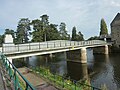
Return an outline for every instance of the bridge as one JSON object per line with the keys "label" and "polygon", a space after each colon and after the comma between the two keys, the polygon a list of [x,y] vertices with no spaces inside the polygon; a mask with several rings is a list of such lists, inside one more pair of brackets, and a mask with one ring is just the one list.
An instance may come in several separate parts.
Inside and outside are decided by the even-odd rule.
{"label": "bridge", "polygon": [[[78,54],[78,52],[80,52],[80,61],[82,63],[87,63],[87,55],[86,49],[89,48],[94,48],[93,51],[95,53],[108,54],[108,45],[110,45],[110,44],[104,41],[99,40],[83,41],[73,41],[61,40],[57,40],[55,41],[51,41],[43,42],[33,43],[19,44],[15,45],[10,43],[4,44],[3,45],[0,49],[2,53],[0,53],[0,62],[2,66],[6,73],[8,73],[9,76],[11,80],[9,81],[13,81],[14,89],[17,90],[35,90],[35,89],[30,83],[27,79],[25,79],[23,75],[19,72],[15,66],[13,65],[11,60],[17,58],[27,57],[37,55],[41,55],[54,53],[61,52],[68,52],[67,56],[68,58],[73,57],[74,59],[73,53]],[[100,90],[102,89],[97,88],[87,85],[89,87],[93,89]],[[24,89],[23,86],[21,84],[21,78],[25,85]],[[77,88],[73,89],[76,90],[76,89]],[[6,56],[3,55],[5,54]]]}
{"label": "bridge", "polygon": [[[81,56],[80,54],[81,58],[81,62],[83,63],[86,63],[87,62],[86,57],[87,59],[86,54],[87,54],[86,51],[87,48],[97,48],[96,50],[94,49],[94,52],[99,53],[108,54],[108,47],[109,43],[106,42],[101,40],[97,40],[83,41],[74,41],[60,40],[57,40],[53,41],[41,42],[33,43],[17,44],[18,45],[10,44],[4,44],[2,48],[1,49],[2,52],[10,59],[12,59],[26,57],[38,55],[50,54],[55,53],[62,52],[79,50],[80,48]],[[101,48],[98,50],[99,47],[103,47]]]}

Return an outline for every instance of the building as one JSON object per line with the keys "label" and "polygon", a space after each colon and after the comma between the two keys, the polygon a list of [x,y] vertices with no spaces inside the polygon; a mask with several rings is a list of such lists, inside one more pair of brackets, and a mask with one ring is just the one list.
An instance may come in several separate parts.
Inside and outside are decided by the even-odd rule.
{"label": "building", "polygon": [[113,45],[119,48],[120,48],[120,13],[118,13],[115,17],[111,23],[111,38],[113,42]]}
{"label": "building", "polygon": [[99,40],[103,40],[107,42],[111,42],[111,35],[107,34],[109,35],[101,35],[99,36]]}

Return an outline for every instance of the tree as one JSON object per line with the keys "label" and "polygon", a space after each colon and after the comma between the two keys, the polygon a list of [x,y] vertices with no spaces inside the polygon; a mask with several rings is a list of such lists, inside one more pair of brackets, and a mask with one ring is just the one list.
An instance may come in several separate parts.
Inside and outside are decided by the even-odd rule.
{"label": "tree", "polygon": [[59,25],[54,24],[50,24],[49,27],[47,34],[47,40],[59,40],[60,39],[60,35],[57,29],[57,26]]}
{"label": "tree", "polygon": [[100,35],[108,35],[108,31],[107,26],[104,19],[102,17],[100,27]]}
{"label": "tree", "polygon": [[60,35],[60,39],[65,40],[69,40],[69,35],[67,33],[66,26],[67,25],[63,22],[62,21],[59,27],[60,31],[59,30]]}
{"label": "tree", "polygon": [[71,40],[74,41],[77,39],[76,29],[75,25],[72,30],[72,36]]}
{"label": "tree", "polygon": [[46,40],[47,38],[46,39],[47,35],[48,34],[46,34],[48,29],[49,23],[48,18],[49,20],[49,16],[45,14],[45,15],[40,16],[43,28],[44,40],[44,41],[48,41]]}
{"label": "tree", "polygon": [[18,23],[16,34],[16,42],[19,43],[27,43],[29,39],[31,29],[30,26],[30,20],[27,18],[22,18]]}
{"label": "tree", "polygon": [[50,17],[46,15],[42,15],[41,18],[41,20],[37,19],[36,20],[32,20],[31,25],[33,25],[33,29],[34,31],[32,33],[32,41],[34,42],[47,41],[52,40],[56,40],[60,39],[60,36],[58,31],[57,28],[58,25],[54,24],[49,24],[49,22],[48,17]]}
{"label": "tree", "polygon": [[75,25],[72,30],[72,36],[71,40],[76,41],[80,41],[84,40],[83,34],[79,31],[77,35],[76,30],[77,32]]}
{"label": "tree", "polygon": [[87,40],[97,40],[101,39],[97,36],[92,36],[94,37],[91,37]]}
{"label": "tree", "polygon": [[84,39],[84,38],[83,34],[79,31],[76,37],[76,40],[79,41],[83,41]]}
{"label": "tree", "polygon": [[43,34],[44,36],[43,32],[43,28],[42,21],[38,19],[34,20],[32,20],[31,25],[33,25],[33,29],[34,31],[32,33],[32,42],[39,42],[43,41]]}

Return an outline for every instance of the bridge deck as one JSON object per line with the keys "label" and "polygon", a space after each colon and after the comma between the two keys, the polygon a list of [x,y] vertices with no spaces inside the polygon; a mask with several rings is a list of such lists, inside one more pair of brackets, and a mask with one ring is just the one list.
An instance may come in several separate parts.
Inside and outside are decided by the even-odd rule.
{"label": "bridge deck", "polygon": [[40,42],[32,43],[18,44],[17,45],[11,44],[3,44],[3,48],[2,46],[1,51],[5,54],[16,54],[29,52],[42,51],[46,51],[46,52],[50,50],[63,49],[69,48],[72,47],[80,47],[78,48],[83,47],[95,47],[99,45],[99,46],[103,46],[109,44],[104,41],[98,40],[84,41],[65,41],[59,40],[61,41],[54,41]]}

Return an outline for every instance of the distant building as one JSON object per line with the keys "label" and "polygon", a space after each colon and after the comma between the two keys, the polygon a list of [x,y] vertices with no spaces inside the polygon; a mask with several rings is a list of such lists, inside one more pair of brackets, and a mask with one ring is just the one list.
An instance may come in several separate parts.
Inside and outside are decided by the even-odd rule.
{"label": "distant building", "polygon": [[120,47],[120,13],[118,13],[115,17],[111,23],[111,38],[113,42],[114,46],[118,47],[119,49]]}
{"label": "distant building", "polygon": [[107,42],[111,42],[111,35],[107,34],[109,35],[101,35],[99,36],[99,40],[103,40]]}

